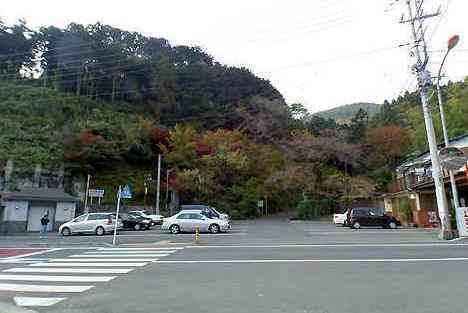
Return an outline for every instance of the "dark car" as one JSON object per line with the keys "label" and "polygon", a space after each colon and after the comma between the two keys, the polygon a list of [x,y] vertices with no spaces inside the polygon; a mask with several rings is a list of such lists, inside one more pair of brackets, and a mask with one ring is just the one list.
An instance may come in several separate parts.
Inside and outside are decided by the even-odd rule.
{"label": "dark car", "polygon": [[351,228],[358,229],[364,226],[374,226],[386,228],[395,229],[402,224],[395,217],[386,214],[384,209],[380,208],[354,208],[348,211],[347,223]]}
{"label": "dark car", "polygon": [[200,210],[200,213],[207,217],[211,219],[216,218],[216,219],[229,220],[230,219],[228,214],[225,214],[220,212],[214,208],[210,206],[201,204],[192,204],[188,205],[183,205],[181,206],[181,210]]}
{"label": "dark car", "polygon": [[147,219],[133,214],[123,213],[119,213],[119,218],[122,220],[123,226],[122,228],[124,229],[143,230],[147,230],[151,228],[153,222],[151,219]]}

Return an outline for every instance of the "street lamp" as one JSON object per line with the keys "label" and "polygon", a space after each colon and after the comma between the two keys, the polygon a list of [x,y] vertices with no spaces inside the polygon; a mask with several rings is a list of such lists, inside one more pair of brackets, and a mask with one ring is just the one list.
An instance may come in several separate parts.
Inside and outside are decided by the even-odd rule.
{"label": "street lamp", "polygon": [[[166,172],[166,211],[170,210],[169,209],[169,174],[175,169],[168,169]],[[170,216],[172,216],[172,207],[170,211]]]}
{"label": "street lamp", "polygon": [[[460,39],[459,35],[454,35],[449,39],[446,52],[440,66],[437,77],[437,85],[436,83],[438,97],[438,101],[441,121],[444,139],[445,147],[448,147],[450,144],[447,129],[446,122],[443,105],[443,101],[442,96],[440,83],[442,70],[449,53],[458,43]],[[459,200],[457,188],[454,175],[453,170],[449,170],[450,179],[453,201],[455,209],[459,207]],[[459,225],[458,220],[456,225]]]}

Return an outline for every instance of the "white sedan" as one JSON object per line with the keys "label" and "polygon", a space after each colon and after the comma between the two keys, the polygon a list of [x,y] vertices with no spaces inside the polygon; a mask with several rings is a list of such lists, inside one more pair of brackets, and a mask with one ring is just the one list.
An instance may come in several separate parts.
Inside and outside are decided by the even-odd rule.
{"label": "white sedan", "polygon": [[212,233],[227,232],[231,227],[228,221],[216,218],[209,218],[199,213],[199,210],[183,210],[177,214],[163,220],[162,229],[165,230],[169,230],[171,233],[176,234],[180,232],[195,232],[197,228],[201,232],[208,232]]}
{"label": "white sedan", "polygon": [[334,224],[346,226],[348,211],[347,209],[344,213],[338,213],[334,214],[333,219]]}

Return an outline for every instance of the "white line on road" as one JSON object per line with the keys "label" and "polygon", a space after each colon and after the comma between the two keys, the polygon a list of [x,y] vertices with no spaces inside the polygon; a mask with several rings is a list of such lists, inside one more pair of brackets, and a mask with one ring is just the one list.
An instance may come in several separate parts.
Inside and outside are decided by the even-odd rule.
{"label": "white line on road", "polygon": [[[51,249],[46,249],[41,251],[29,253],[17,256],[8,257],[7,259],[15,259],[27,257],[32,256],[39,255],[47,253],[61,250],[61,248],[55,248]],[[18,249],[18,248],[12,248],[14,249]],[[42,248],[38,248],[36,249],[40,249]],[[35,248],[30,248],[33,249]]]}
{"label": "white line on road", "polygon": [[26,268],[13,268],[5,270],[2,272],[15,273],[76,273],[97,274],[125,274],[134,270],[131,268],[32,268],[28,267]]}
{"label": "white line on road", "polygon": [[144,266],[148,263],[102,263],[98,262],[94,263],[73,263],[69,262],[71,263],[42,263],[32,264],[28,266],[37,267],[139,267]]}
{"label": "white line on road", "polygon": [[55,259],[50,259],[50,262],[151,262],[157,260],[157,258],[126,258],[117,259],[115,258],[91,258],[87,259],[87,258],[53,258]]}
{"label": "white line on road", "polygon": [[115,276],[54,276],[32,275],[10,275],[0,274],[0,280],[21,281],[39,281],[62,282],[107,282],[117,277]]}
{"label": "white line on road", "polygon": [[295,259],[263,260],[262,259],[256,260],[194,260],[172,261],[157,261],[153,263],[168,264],[186,264],[209,263],[357,263],[380,262],[433,262],[464,261],[468,261],[468,258],[439,258],[427,259],[417,258],[411,259],[412,258],[408,259]]}
{"label": "white line on road", "polygon": [[342,248],[365,247],[426,247],[447,247],[468,246],[468,243],[458,243],[454,244],[450,243],[446,244],[436,243],[427,243],[405,244],[399,243],[395,244],[387,243],[382,244],[317,244],[313,245],[309,244],[293,244],[271,245],[217,245],[195,246],[186,246],[186,248],[196,249],[215,248],[229,248],[227,249],[236,248],[299,248]]}
{"label": "white line on road", "polygon": [[14,303],[18,306],[40,306],[38,307],[50,306],[54,305],[66,299],[67,298],[54,298],[34,297],[13,297]]}
{"label": "white line on road", "polygon": [[177,251],[175,250],[163,250],[143,251],[133,250],[131,251],[98,251],[88,252],[84,253],[87,255],[91,255],[96,254],[105,256],[107,254],[120,254],[124,256],[127,254],[145,254],[164,253],[173,253]]}
{"label": "white line on road", "polygon": [[115,257],[119,258],[136,257],[164,257],[170,255],[168,254],[135,254],[131,253],[133,254],[94,254],[76,255],[72,255],[71,258],[111,258]]}
{"label": "white line on road", "polygon": [[98,248],[98,251],[133,251],[137,250],[144,251],[163,250],[168,250],[166,249],[175,250],[182,250],[185,248],[183,247],[174,247],[166,248],[160,247],[162,248]]}
{"label": "white line on road", "polygon": [[0,283],[0,290],[3,291],[27,292],[46,292],[69,293],[76,293],[83,292],[90,289],[95,286],[77,286],[65,285],[67,286],[61,285],[40,285],[12,284],[8,284]]}

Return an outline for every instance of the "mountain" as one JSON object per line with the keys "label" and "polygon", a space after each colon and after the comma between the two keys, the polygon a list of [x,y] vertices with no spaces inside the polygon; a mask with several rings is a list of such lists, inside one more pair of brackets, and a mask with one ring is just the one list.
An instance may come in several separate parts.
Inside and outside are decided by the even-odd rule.
{"label": "mountain", "polygon": [[326,119],[333,119],[342,124],[347,123],[351,120],[360,109],[364,110],[368,113],[369,117],[372,117],[379,112],[381,108],[381,104],[371,103],[355,103],[351,104],[344,105],[331,109],[315,113],[316,114],[312,114]]}

